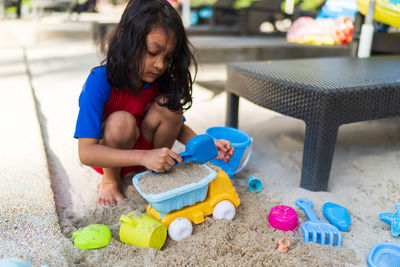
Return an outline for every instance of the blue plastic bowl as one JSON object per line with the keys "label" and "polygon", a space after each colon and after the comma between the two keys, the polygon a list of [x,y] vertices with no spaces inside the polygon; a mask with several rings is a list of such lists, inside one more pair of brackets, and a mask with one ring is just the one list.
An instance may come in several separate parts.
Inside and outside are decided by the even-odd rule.
{"label": "blue plastic bowl", "polygon": [[238,129],[231,127],[226,126],[224,127],[211,127],[206,130],[206,134],[207,134],[213,137],[213,139],[224,139],[230,141],[235,150],[233,155],[229,162],[224,162],[224,160],[219,160],[213,159],[209,162],[214,165],[222,168],[228,175],[232,179],[236,173],[240,171],[244,168],[247,163],[251,153],[251,150],[247,151],[247,156],[239,168],[244,153],[250,145],[250,149],[251,149],[252,139],[248,134]]}
{"label": "blue plastic bowl", "polygon": [[199,182],[187,184],[183,186],[170,190],[157,194],[147,194],[141,191],[138,185],[140,178],[144,175],[148,173],[148,171],[142,172],[137,174],[133,177],[132,182],[135,187],[141,196],[149,203],[151,207],[158,211],[160,214],[161,218],[170,212],[174,210],[178,210],[184,207],[192,205],[198,202],[203,201],[206,197],[208,189],[208,185],[212,180],[216,178],[217,174],[216,172],[206,165],[202,164],[209,172],[209,174],[201,180]]}

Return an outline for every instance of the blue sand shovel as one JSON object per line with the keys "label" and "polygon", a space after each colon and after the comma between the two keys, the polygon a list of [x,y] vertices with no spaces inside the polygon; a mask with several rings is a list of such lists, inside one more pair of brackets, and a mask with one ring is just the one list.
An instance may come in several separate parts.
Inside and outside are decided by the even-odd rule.
{"label": "blue sand shovel", "polygon": [[[190,141],[186,144],[185,151],[178,154],[182,157],[182,162],[190,161],[203,164],[218,156],[218,152],[212,137],[206,134],[201,134],[203,135],[198,135],[189,140]],[[150,172],[154,174],[158,174],[158,172],[152,171]],[[176,161],[175,165],[179,164]]]}
{"label": "blue sand shovel", "polygon": [[317,216],[313,210],[313,204],[310,200],[306,199],[299,199],[296,201],[296,205],[303,210],[307,217],[308,217],[309,221],[304,222],[301,226],[303,232],[304,238],[304,242],[306,243],[310,241],[324,245],[328,244],[334,246],[342,246],[342,236],[340,231],[334,226],[326,222],[319,220]]}

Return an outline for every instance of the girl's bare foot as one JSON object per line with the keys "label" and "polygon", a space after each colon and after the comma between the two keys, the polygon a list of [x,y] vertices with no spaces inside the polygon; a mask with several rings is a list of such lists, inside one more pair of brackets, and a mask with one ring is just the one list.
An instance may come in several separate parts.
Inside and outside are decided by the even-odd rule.
{"label": "girl's bare foot", "polygon": [[100,205],[108,206],[112,207],[120,203],[125,203],[125,200],[119,188],[118,182],[116,181],[110,181],[104,182],[104,178],[98,188],[98,195],[97,204]]}

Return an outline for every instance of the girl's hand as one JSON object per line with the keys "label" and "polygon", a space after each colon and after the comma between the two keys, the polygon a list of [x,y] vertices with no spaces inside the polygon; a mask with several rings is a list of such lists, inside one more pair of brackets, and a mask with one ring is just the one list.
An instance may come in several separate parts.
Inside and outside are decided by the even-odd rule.
{"label": "girl's hand", "polygon": [[218,156],[214,159],[218,159],[226,161],[224,162],[229,162],[234,152],[234,148],[228,140],[222,139],[218,139],[220,140],[215,140],[215,144],[217,148],[218,152]]}
{"label": "girl's hand", "polygon": [[162,172],[169,171],[175,164],[175,159],[178,163],[178,164],[182,162],[182,158],[176,153],[170,149],[165,147],[160,149],[147,150],[145,156],[143,165],[147,168],[154,171],[162,173]]}

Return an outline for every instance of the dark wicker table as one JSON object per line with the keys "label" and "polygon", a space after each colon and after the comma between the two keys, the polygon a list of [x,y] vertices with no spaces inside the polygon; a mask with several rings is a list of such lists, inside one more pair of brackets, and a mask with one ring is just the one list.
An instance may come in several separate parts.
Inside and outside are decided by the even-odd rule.
{"label": "dark wicker table", "polygon": [[243,97],[256,104],[286,115],[303,120],[306,124],[306,130],[304,144],[302,169],[300,186],[306,189],[314,191],[327,191],[329,177],[338,130],[340,125],[349,123],[390,117],[400,115],[400,56],[381,56],[364,59],[352,58],[327,58],[286,60],[259,62],[228,63],[228,72],[226,89],[228,93],[227,114],[226,125],[238,127],[238,115],[239,97]]}

